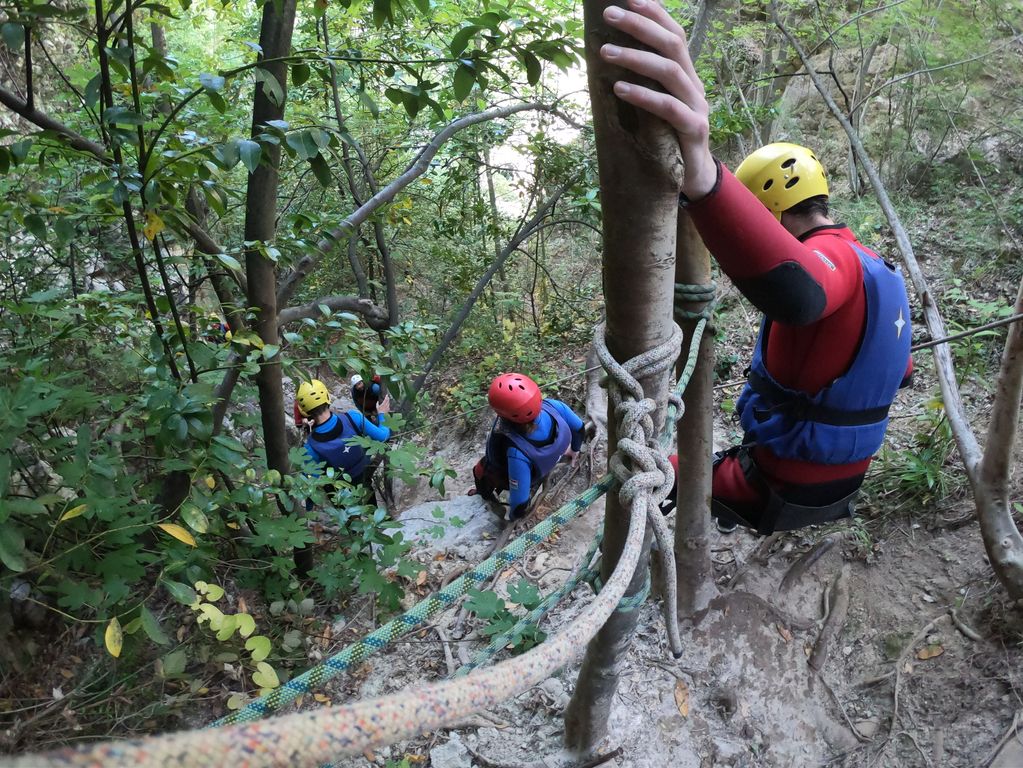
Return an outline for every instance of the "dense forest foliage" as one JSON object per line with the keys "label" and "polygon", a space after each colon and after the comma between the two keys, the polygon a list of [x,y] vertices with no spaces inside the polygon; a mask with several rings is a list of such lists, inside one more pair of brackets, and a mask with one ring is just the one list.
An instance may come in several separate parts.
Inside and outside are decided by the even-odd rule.
{"label": "dense forest foliage", "polygon": [[[372,595],[375,610],[394,611],[421,571],[384,509],[360,505],[340,477],[306,473],[291,414],[294,387],[314,375],[336,383],[379,373],[397,406],[392,445],[365,440],[368,451],[387,455],[388,484],[424,480],[441,493],[454,472],[428,450],[435,420],[479,421],[488,379],[501,370],[524,370],[577,400],[589,337],[601,314],[600,201],[582,69],[582,8],[563,0],[381,0],[133,3],[21,0],[3,4],[0,52],[0,229],[0,662],[5,699],[37,699],[31,671],[50,658],[55,637],[79,660],[71,677],[82,705],[73,729],[54,731],[53,743],[113,730],[143,731],[187,702],[210,698],[216,712],[274,687],[304,665],[307,618],[355,595]],[[887,4],[786,2],[779,8],[861,137],[935,274],[949,326],[958,331],[1010,314],[1023,228],[1020,8],[1016,2],[897,0]],[[864,172],[762,2],[666,3],[704,38],[698,67],[710,90],[714,147],[730,165],[763,141],[798,138],[828,159],[838,212],[866,241],[891,242]],[[910,447],[885,457],[878,493],[896,493],[902,504],[927,504],[956,493],[953,444],[939,408],[924,409]],[[956,346],[957,368],[974,407],[985,403],[1004,330]],[[305,512],[307,499],[336,521],[308,582],[295,577],[293,551],[318,541]],[[734,293],[724,297],[718,337],[724,342],[745,313]],[[741,353],[726,344],[717,369],[722,382],[738,374]],[[90,708],[94,695],[116,690],[129,709]],[[146,697],[154,678],[173,696]]]}

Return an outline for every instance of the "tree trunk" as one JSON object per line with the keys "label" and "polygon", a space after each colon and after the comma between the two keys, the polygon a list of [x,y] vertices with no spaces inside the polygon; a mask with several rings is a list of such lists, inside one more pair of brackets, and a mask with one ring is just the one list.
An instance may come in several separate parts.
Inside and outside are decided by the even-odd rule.
{"label": "tree trunk", "polygon": [[[618,100],[612,93],[612,82],[623,77],[622,70],[602,63],[598,53],[603,43],[633,44],[621,35],[611,33],[603,24],[602,12],[610,4],[601,0],[584,0],[584,20],[587,66],[599,170],[604,232],[603,286],[607,313],[607,345],[614,358],[623,362],[670,339],[676,234],[675,222],[681,177],[681,161],[675,134],[666,124]],[[606,734],[608,718],[617,684],[620,664],[630,645],[639,613],[616,611],[588,646],[574,695],[565,715],[567,748],[585,754],[594,751]],[[627,511],[613,492],[607,496],[601,573],[607,580],[622,553],[628,525]],[[653,421],[662,426],[668,383],[666,372],[640,379],[645,394],[662,404]],[[638,593],[648,577],[648,548],[644,550],[626,596]],[[609,413],[609,454],[615,453],[618,439],[616,417]]]}
{"label": "tree trunk", "polygon": [[[677,579],[677,604],[680,617],[688,617],[703,609],[718,592],[713,580],[708,532],[712,479],[714,342],[712,329],[708,326],[702,336],[696,365],[684,395],[685,412],[678,425],[677,438],[678,468],[677,506],[674,549]],[[678,219],[675,282],[687,284],[705,284],[711,281],[709,254],[688,214],[680,211]],[[678,321],[685,337],[678,366],[680,376],[688,356],[689,344],[698,321],[679,317]],[[698,312],[703,305],[690,303],[679,308]]]}
{"label": "tree trunk", "polygon": [[[254,309],[256,316],[254,328],[265,345],[279,345],[277,313],[275,264],[260,249],[259,244],[269,244],[275,238],[276,204],[279,181],[280,146],[276,144],[263,144],[263,162],[249,175],[246,201],[244,241],[257,244],[246,249],[245,254],[249,306]],[[284,475],[290,472],[280,360],[279,354],[261,362],[256,378],[258,388],[267,465]],[[289,55],[296,11],[296,0],[264,3],[260,41],[263,57],[269,61],[261,68],[277,80],[282,94],[286,94],[287,64],[281,58]],[[253,106],[252,136],[263,133],[267,121],[282,119],[284,114],[284,95],[277,104],[269,95],[264,82],[257,85]],[[308,570],[311,560],[311,550],[296,550],[295,559],[299,570]]]}
{"label": "tree trunk", "polygon": [[[983,541],[992,566],[997,576],[1014,600],[1023,602],[1023,539],[1014,521],[1008,495],[1008,481],[1020,412],[1021,394],[1023,387],[1023,323],[1016,322],[1009,326],[997,382],[997,387],[991,413],[984,453],[980,466],[979,488],[975,489],[977,509]],[[1023,282],[1020,283],[1015,304],[1014,315],[1023,312]]]}

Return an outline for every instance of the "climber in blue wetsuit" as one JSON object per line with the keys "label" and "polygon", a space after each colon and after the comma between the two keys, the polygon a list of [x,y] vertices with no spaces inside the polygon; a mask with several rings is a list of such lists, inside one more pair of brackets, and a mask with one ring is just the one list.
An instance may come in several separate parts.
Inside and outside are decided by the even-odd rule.
{"label": "climber in blue wetsuit", "polygon": [[371,483],[373,464],[365,448],[351,438],[366,437],[383,443],[391,437],[391,431],[385,421],[390,408],[389,398],[385,397],[376,406],[377,424],[358,409],[353,409],[339,415],[330,411],[331,395],[323,383],[316,379],[301,384],[296,395],[296,404],[303,417],[312,421],[312,426],[305,443],[305,450],[309,460],[312,464],[329,466],[349,476],[353,486],[366,488],[371,505],[376,503]]}
{"label": "climber in blue wetsuit", "polygon": [[485,455],[474,467],[475,492],[490,501],[497,501],[497,493],[509,490],[509,520],[518,520],[526,514],[531,496],[564,455],[574,461],[581,447],[584,436],[584,422],[564,402],[543,398],[539,388],[533,380],[523,374],[506,373],[494,378],[488,393],[488,399],[497,416],[488,438]]}

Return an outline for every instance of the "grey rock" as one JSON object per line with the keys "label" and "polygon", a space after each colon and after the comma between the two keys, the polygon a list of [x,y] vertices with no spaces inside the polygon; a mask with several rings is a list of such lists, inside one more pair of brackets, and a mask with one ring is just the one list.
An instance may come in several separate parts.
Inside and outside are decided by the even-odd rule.
{"label": "grey rock", "polygon": [[452,499],[424,503],[408,509],[400,518],[401,530],[407,540],[413,542],[416,551],[434,553],[443,552],[472,561],[484,559],[493,542],[503,529],[504,523],[494,514],[488,510],[486,503],[479,496],[460,496]]}
{"label": "grey rock", "polygon": [[457,733],[451,733],[448,742],[437,746],[430,750],[431,768],[472,768],[472,763],[468,750]]}

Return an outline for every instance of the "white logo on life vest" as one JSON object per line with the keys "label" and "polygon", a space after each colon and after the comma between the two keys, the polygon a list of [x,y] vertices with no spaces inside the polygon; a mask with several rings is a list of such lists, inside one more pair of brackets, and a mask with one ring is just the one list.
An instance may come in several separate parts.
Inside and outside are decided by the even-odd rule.
{"label": "white logo on life vest", "polygon": [[832,271],[836,271],[836,267],[834,263],[824,254],[818,250],[815,249],[813,252],[817,255],[822,262]]}
{"label": "white logo on life vest", "polygon": [[896,327],[897,331],[897,338],[901,338],[901,332],[906,323],[903,317],[903,312],[900,307],[899,315],[897,319],[894,323]]}

